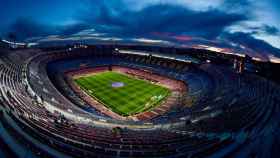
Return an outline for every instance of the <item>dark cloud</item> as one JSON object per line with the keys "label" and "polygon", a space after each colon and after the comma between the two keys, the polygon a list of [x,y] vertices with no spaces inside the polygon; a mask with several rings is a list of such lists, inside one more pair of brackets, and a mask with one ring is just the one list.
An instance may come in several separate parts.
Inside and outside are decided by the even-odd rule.
{"label": "dark cloud", "polygon": [[8,34],[11,33],[15,34],[17,38],[17,40],[24,40],[29,38],[42,37],[50,35],[55,35],[66,36],[71,35],[85,29],[89,28],[89,25],[84,23],[80,23],[62,26],[55,26],[43,24],[36,21],[30,18],[19,18],[11,25],[7,32]]}
{"label": "dark cloud", "polygon": [[279,57],[280,55],[280,49],[274,47],[268,43],[263,40],[255,38],[252,33],[249,33],[237,32],[235,33],[224,33],[221,37],[221,38],[226,39],[235,43],[237,43],[253,50],[258,53],[265,55],[273,54],[274,55]]}
{"label": "dark cloud", "polygon": [[252,31],[249,33],[251,34],[259,34],[274,35],[278,35],[280,33],[279,29],[274,26],[272,26],[264,24],[265,25],[252,27],[248,27],[248,30]]}
{"label": "dark cloud", "polygon": [[248,19],[247,15],[235,13],[227,13],[220,10],[212,9],[205,11],[195,11],[182,6],[169,4],[157,4],[148,6],[139,10],[132,10],[125,5],[122,1],[117,1],[108,3],[107,1],[97,0],[89,4],[89,8],[88,11],[83,11],[78,15],[80,23],[62,26],[53,26],[40,24],[27,18],[23,18],[17,19],[15,23],[10,28],[10,32],[15,32],[20,39],[39,36],[44,36],[54,34],[67,36],[89,28],[93,28],[100,33],[109,33],[110,35],[122,37],[144,37],[151,36],[151,32],[168,32],[176,34],[184,34],[192,36],[197,36],[212,39],[216,38],[225,28],[234,24]]}
{"label": "dark cloud", "polygon": [[205,11],[195,11],[182,6],[175,5],[169,4],[158,4],[146,7],[142,9],[137,11],[133,11],[125,8],[119,9],[112,7],[106,3],[101,3],[98,9],[95,4],[93,6],[97,13],[90,12],[84,16],[85,21],[96,26],[99,30],[97,31],[105,32],[109,31],[116,34],[135,36],[143,36],[148,34],[152,32],[168,32],[182,34],[186,34],[194,36],[199,36],[207,38],[214,38],[218,36],[225,28],[235,23],[243,21],[248,19],[246,15],[235,13],[228,13],[218,10],[212,9]]}
{"label": "dark cloud", "polygon": [[121,0],[119,1],[114,1],[97,0],[93,1],[88,1],[88,8],[77,13],[79,14],[73,19],[81,22],[70,25],[61,25],[57,26],[45,25],[28,18],[23,18],[17,19],[10,28],[10,32],[15,33],[19,39],[52,35],[69,36],[88,29],[97,31],[95,33],[104,33],[110,37],[119,37],[127,39],[136,37],[143,38],[149,38],[161,40],[165,40],[184,44],[186,41],[190,43],[195,41],[196,37],[203,39],[208,39],[204,41],[215,41],[219,37],[218,39],[225,39],[245,46],[253,49],[261,53],[271,53],[276,55],[280,54],[279,49],[275,48],[266,42],[265,41],[254,38],[254,35],[264,34],[269,35],[279,35],[279,31],[275,26],[265,25],[248,28],[251,33],[243,33],[239,32],[235,33],[229,33],[225,32],[228,27],[243,21],[252,20],[252,15],[248,13],[251,6],[251,1],[245,0],[236,1],[234,0],[225,0],[221,7],[216,9],[211,8],[201,11],[193,10],[185,6],[181,6],[168,3],[154,4],[138,9],[132,9]]}
{"label": "dark cloud", "polygon": [[85,23],[76,23],[78,24],[73,24],[65,26],[61,26],[57,28],[59,35],[61,35],[65,36],[74,34],[83,30],[85,30],[91,27],[89,26],[91,25],[89,25]]}
{"label": "dark cloud", "polygon": [[23,40],[30,37],[45,36],[46,36],[52,33],[55,33],[55,30],[52,28],[43,24],[38,23],[29,18],[19,18],[11,25],[8,31],[10,33],[11,33],[15,34],[18,40]]}
{"label": "dark cloud", "polygon": [[266,25],[265,24],[263,28],[265,32],[265,33],[269,35],[275,35],[279,34],[279,29],[273,26]]}

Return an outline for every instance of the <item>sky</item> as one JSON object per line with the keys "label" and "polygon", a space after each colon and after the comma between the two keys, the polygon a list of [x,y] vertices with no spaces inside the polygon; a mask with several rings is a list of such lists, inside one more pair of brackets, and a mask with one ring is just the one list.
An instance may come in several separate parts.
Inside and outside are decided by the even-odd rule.
{"label": "sky", "polygon": [[9,33],[15,33],[18,41],[43,43],[52,42],[83,41],[97,41],[140,42],[179,46],[208,46],[224,48],[226,50],[237,51],[261,58],[266,59],[274,57],[280,57],[280,4],[279,0],[140,0],[32,0],[0,0],[1,19],[0,32],[0,37],[7,38]]}

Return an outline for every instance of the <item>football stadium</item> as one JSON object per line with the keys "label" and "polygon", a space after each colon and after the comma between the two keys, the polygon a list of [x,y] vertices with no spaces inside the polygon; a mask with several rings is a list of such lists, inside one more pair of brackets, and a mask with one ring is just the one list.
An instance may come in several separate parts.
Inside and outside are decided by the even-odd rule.
{"label": "football stadium", "polygon": [[[80,3],[71,3],[63,0],[64,4],[45,2],[44,7],[48,8],[46,18],[36,25],[29,19],[22,19],[10,27],[14,31],[0,39],[0,158],[203,158],[279,158],[280,138],[280,79],[279,75],[280,49],[268,44],[271,39],[279,39],[277,29],[264,24],[249,28],[249,17],[242,18],[240,13],[250,6],[250,11],[257,2],[247,2],[236,12],[227,8],[233,4],[225,1],[217,8],[214,1],[209,4],[191,2],[185,3],[166,1],[149,3],[145,1],[131,4],[124,0],[120,2],[98,1],[88,4],[90,11],[99,16],[91,19],[80,12],[76,19],[65,22],[60,16],[64,17]],[[31,2],[8,4],[12,12],[12,6],[22,5],[29,9],[23,13],[19,8],[9,16],[9,21],[17,14],[32,13],[31,19],[44,13],[44,9],[35,13],[40,2]],[[237,26],[256,31],[245,34],[231,31],[224,33],[242,21],[248,21]],[[219,36],[214,36],[215,28],[224,25],[223,21],[227,21]],[[64,23],[51,28],[50,24],[57,23],[56,18]],[[209,19],[204,19],[206,15],[210,16],[211,26],[206,23]],[[203,26],[195,22],[195,18],[199,18]],[[56,10],[56,4],[59,10],[64,7],[63,14]],[[261,40],[265,33],[270,38]],[[236,10],[242,3],[234,5]],[[43,25],[45,19],[49,25]],[[211,38],[205,36],[211,34]]]}

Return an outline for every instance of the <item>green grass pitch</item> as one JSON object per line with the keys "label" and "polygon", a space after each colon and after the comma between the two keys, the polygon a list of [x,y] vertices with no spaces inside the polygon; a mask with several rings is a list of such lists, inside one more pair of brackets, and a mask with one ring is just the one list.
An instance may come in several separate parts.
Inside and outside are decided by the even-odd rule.
{"label": "green grass pitch", "polygon": [[[85,92],[103,104],[108,108],[117,113],[123,116],[127,116],[139,113],[150,110],[158,105],[170,94],[170,90],[164,87],[151,83],[147,81],[135,78],[121,73],[107,71],[84,77],[80,77],[74,80]],[[113,87],[112,84],[118,82],[124,83],[122,87]]]}

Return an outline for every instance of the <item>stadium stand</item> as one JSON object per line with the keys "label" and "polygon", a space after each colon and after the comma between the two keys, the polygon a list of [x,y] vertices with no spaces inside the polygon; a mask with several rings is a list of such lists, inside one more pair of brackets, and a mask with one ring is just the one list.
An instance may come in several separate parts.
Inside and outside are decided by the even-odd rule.
{"label": "stadium stand", "polygon": [[[117,54],[112,47],[104,49],[100,48],[96,50],[86,49],[50,51],[35,50],[23,51],[17,51],[1,56],[0,65],[0,157],[66,157],[164,157],[169,158],[178,157],[212,157],[216,158],[225,157],[274,157],[279,154],[278,148],[280,143],[279,132],[279,102],[280,90],[278,85],[265,78],[249,73],[240,74],[227,67],[210,63],[199,64],[188,62],[174,61],[161,57],[150,57],[133,54]],[[133,68],[133,74],[142,75],[146,78],[152,77],[138,70],[144,70],[185,83],[188,89],[187,93],[177,98],[176,106],[161,114],[154,117],[143,116],[137,120],[119,120],[109,116],[88,104],[82,97],[73,90],[67,81],[66,72],[81,70],[87,68],[95,68],[102,66],[109,66]],[[175,87],[179,91],[183,91],[181,87]]]}

